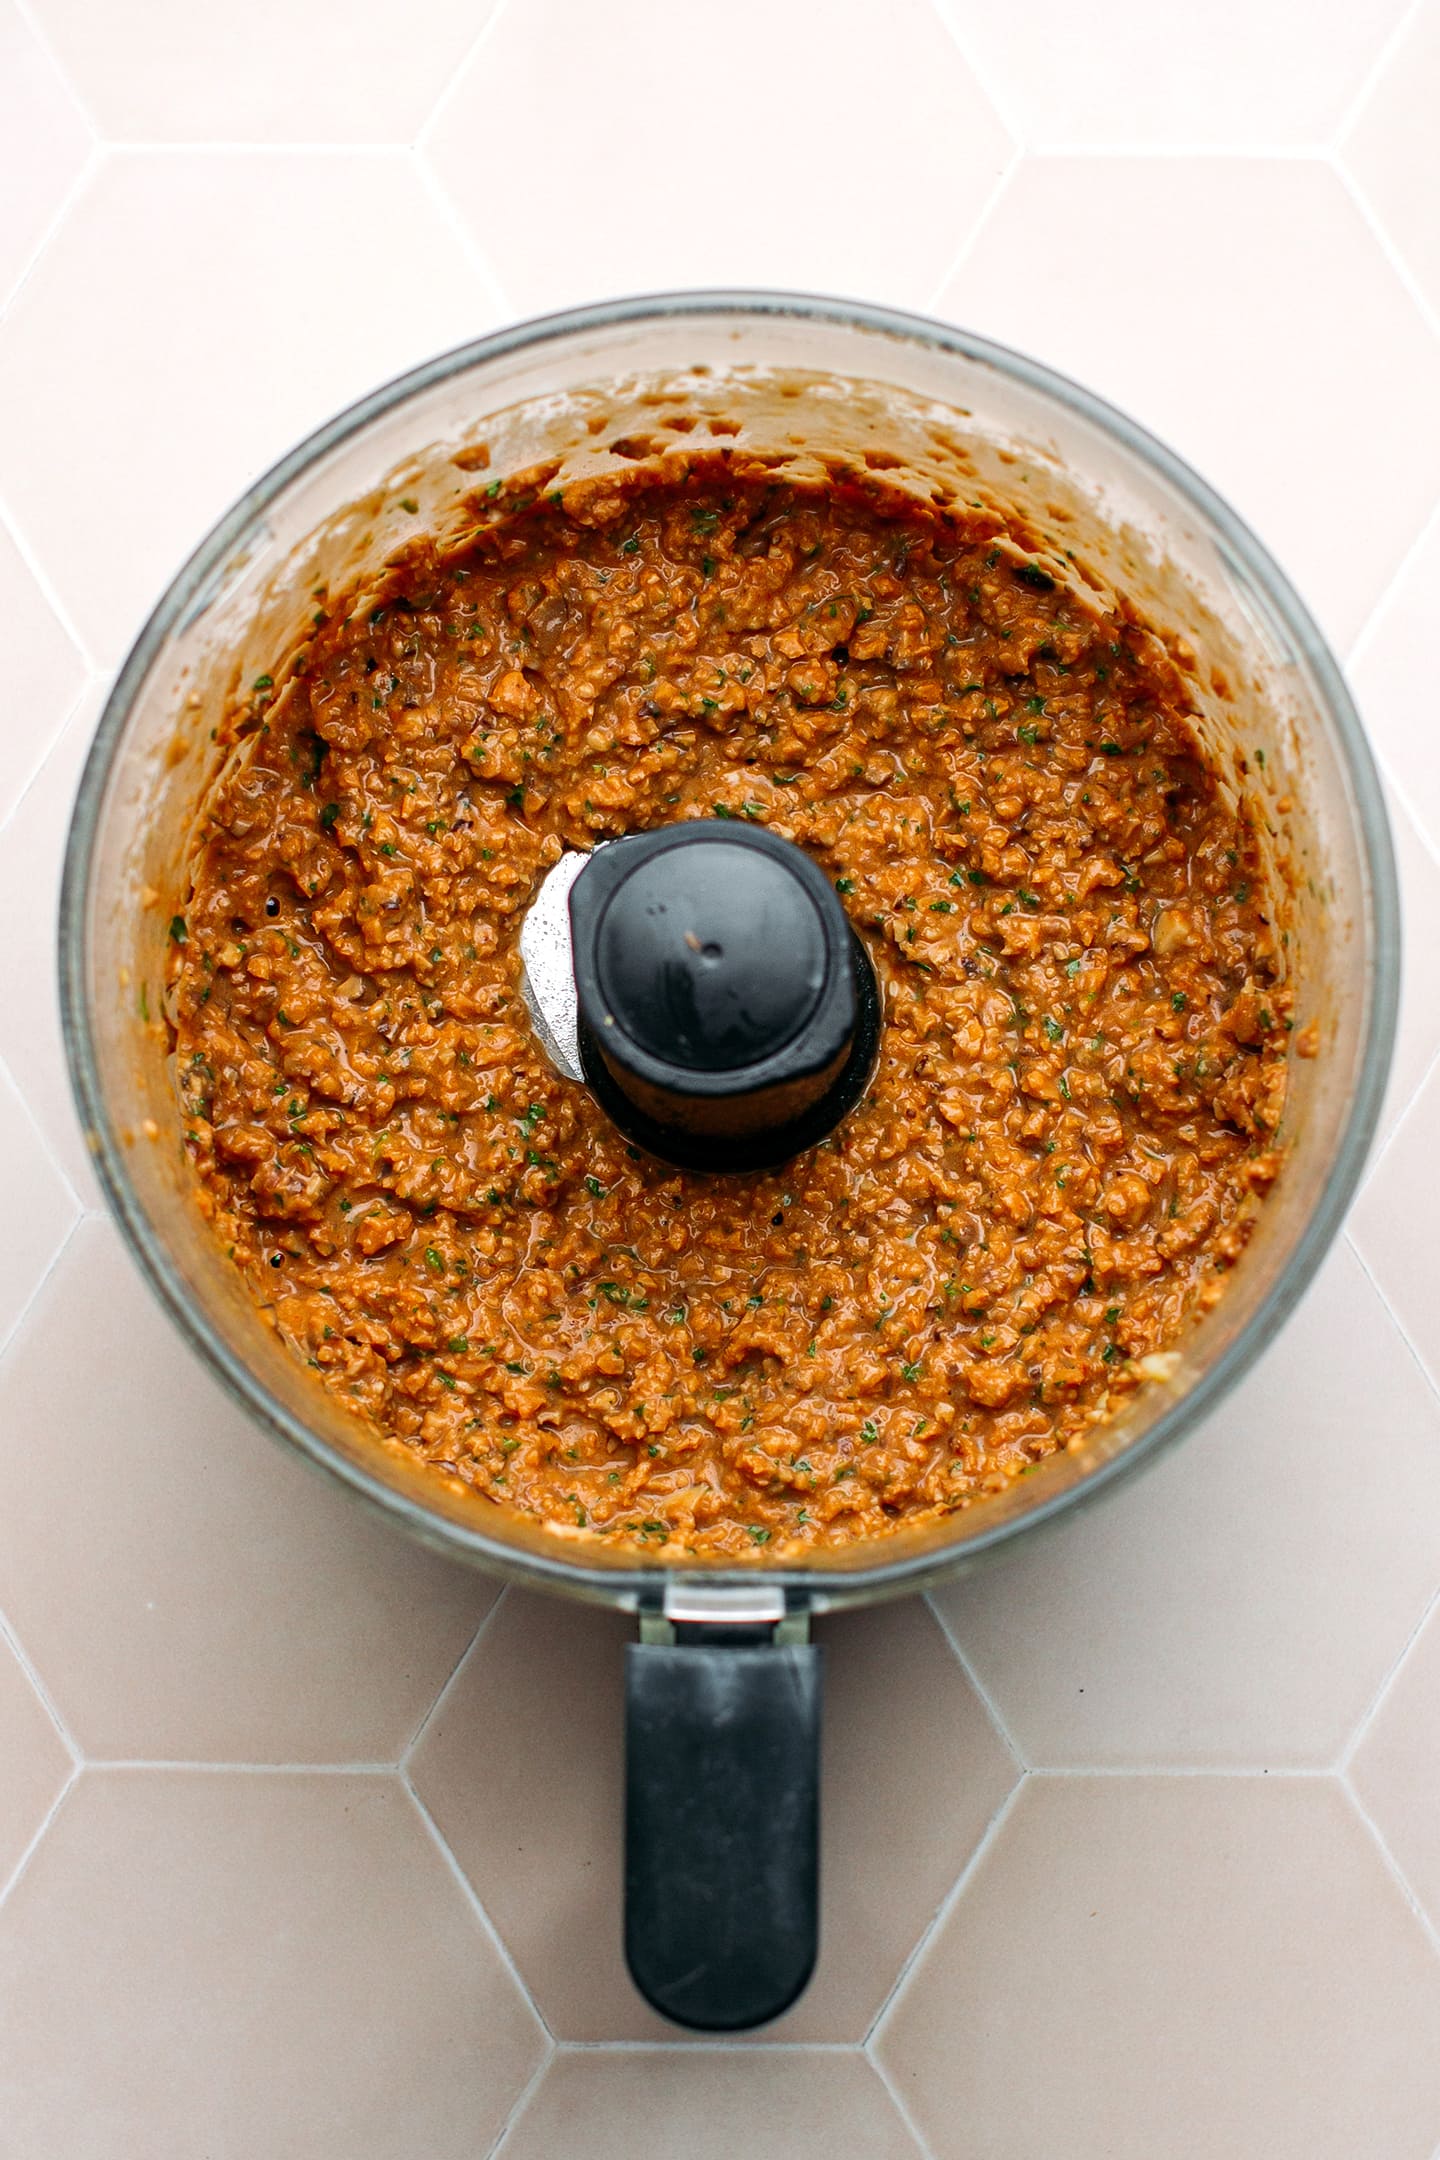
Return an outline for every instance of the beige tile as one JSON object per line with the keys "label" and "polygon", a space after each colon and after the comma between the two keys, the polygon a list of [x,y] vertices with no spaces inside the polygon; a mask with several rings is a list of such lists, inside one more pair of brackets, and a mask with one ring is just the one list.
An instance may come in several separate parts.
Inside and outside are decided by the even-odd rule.
{"label": "beige tile", "polygon": [[1342,1242],[1279,1339],[1208,1423],[1130,1485],[1058,1530],[936,1599],[1029,1762],[1065,1766],[1194,1764],[1259,1768],[1334,1763],[1440,1582],[1440,1407],[1395,1332],[1353,1252]]}
{"label": "beige tile", "polygon": [[37,586],[6,526],[0,521],[0,623],[4,623],[7,653],[5,693],[0,709],[0,827],[13,808],[27,782],[40,765],[85,684],[85,666]]}
{"label": "beige tile", "polygon": [[148,0],[138,9],[97,6],[93,0],[32,0],[35,12],[111,141],[404,143],[411,139],[494,11],[495,0],[407,0],[404,36],[394,35],[394,13],[380,0],[306,0],[302,8],[281,0],[250,0],[243,10],[190,5],[190,0]]}
{"label": "beige tile", "polygon": [[0,1193],[3,1197],[5,1231],[0,1240],[0,1349],[6,1341],[77,1219],[77,1203],[50,1159],[39,1132],[5,1072],[0,1065]]}
{"label": "beige tile", "polygon": [[226,1400],[154,1305],[108,1224],[95,1219],[80,1226],[0,1369],[6,1410],[0,1425],[0,1600],[85,1753],[106,1758],[307,1762],[392,1760],[406,1744],[494,1598],[486,1580],[422,1550],[281,1451]]}
{"label": "beige tile", "polygon": [[[1440,482],[1440,348],[1337,174],[1320,159],[1096,157],[1025,159],[938,304],[944,316],[1043,356],[1125,408],[1175,446],[1255,524],[1342,651],[1355,636],[1436,502]],[[1099,265],[1123,259],[1124,271],[1105,276]]]}
{"label": "beige tile", "polygon": [[1429,667],[1436,585],[1440,577],[1440,516],[1436,515],[1386,594],[1357,647],[1349,671],[1365,725],[1432,849],[1440,850],[1440,740],[1428,721],[1425,698],[1416,692]]}
{"label": "beige tile", "polygon": [[1440,1930],[1440,1746],[1440,1610],[1435,1608],[1409,1651],[1359,1746],[1348,1772],[1355,1791],[1435,1927]]}
{"label": "beige tile", "polygon": [[390,1777],[135,1771],[83,1773],[0,1916],[0,2138],[11,2160],[369,2160],[478,2160],[545,2052],[541,2030],[399,1781]]}
{"label": "beige tile", "polygon": [[1377,1150],[1389,1139],[1419,1088],[1440,1047],[1440,862],[1393,789],[1386,792],[1396,856],[1402,911],[1402,974],[1400,1010],[1393,1064],[1378,1129]]}
{"label": "beige tile", "polygon": [[1440,1201],[1440,1067],[1432,1069],[1370,1174],[1351,1217],[1351,1234],[1359,1252],[1434,1383],[1440,1384],[1440,1248],[1432,1231]]}
{"label": "beige tile", "polygon": [[802,2050],[758,2054],[729,2048],[641,2049],[557,2054],[497,2155],[497,2160],[732,2160],[739,2153],[751,2160],[917,2160],[919,2150],[864,2055]]}
{"label": "beige tile", "polygon": [[[659,0],[612,0],[603,8],[578,8],[569,0],[530,0],[505,9],[445,104],[423,148],[520,314],[628,292],[729,285],[839,292],[923,305],[974,224],[1010,153],[1009,141],[973,74],[927,0],[887,0],[882,20],[823,35],[811,9],[763,0],[728,0],[722,14]],[[715,143],[724,183],[701,177],[697,145],[669,185],[638,163],[634,126],[597,124],[595,84],[615,85],[627,115],[674,113],[678,86],[704,83],[705,115],[695,125]],[[496,174],[524,170],[534,155],[535,114],[544,112],[546,183],[524,191],[523,206],[497,198]],[[864,111],[864,154],[833,116]],[[763,53],[763,88],[757,90],[755,55]]]}
{"label": "beige tile", "polygon": [[62,74],[11,0],[0,0],[0,307],[28,267],[66,193],[83,166],[92,144],[88,127]]}
{"label": "beige tile", "polygon": [[1152,146],[1166,150],[1181,145],[1219,148],[1324,145],[1404,8],[1404,0],[1376,0],[1360,9],[1343,0],[1309,0],[1300,38],[1291,0],[1209,0],[1205,7],[1170,9],[1158,16],[1149,0],[1107,0],[1102,8],[1078,10],[1063,0],[1034,0],[1024,9],[988,6],[984,0],[940,0],[962,44],[1031,148]]}
{"label": "beige tile", "polygon": [[1028,1785],[882,2026],[878,2052],[936,2160],[1220,2160],[1430,2160],[1440,2128],[1440,1963],[1339,1786],[1332,1779],[1041,1778]]}
{"label": "beige tile", "polygon": [[484,329],[494,318],[493,298],[410,160],[401,153],[113,152],[81,192],[0,326],[0,465],[7,507],[47,571],[88,649],[104,666],[116,662],[177,565],[241,489],[306,431],[391,374]]}
{"label": "beige tile", "polygon": [[826,1697],[823,1766],[821,1966],[807,1996],[773,2030],[777,2038],[820,2040],[859,2038],[870,2026],[898,1973],[1017,1780],[1018,1767],[923,1601],[912,1600],[818,1623],[815,1637],[826,1645]]}
{"label": "beige tile", "polygon": [[[679,2036],[647,2009],[628,1981],[621,1946],[622,1646],[634,1633],[632,1621],[511,1592],[437,1712],[411,1765],[416,1785],[513,1953],[553,2031],[572,2041]],[[826,1646],[821,1949],[817,1974],[798,2006],[762,2032],[767,2041],[862,2039],[907,1957],[1016,1779],[1014,1763],[924,1605],[913,1602],[820,1624],[816,1633]]]}
{"label": "beige tile", "polygon": [[1433,209],[1440,189],[1440,145],[1434,128],[1432,90],[1440,68],[1440,12],[1431,4],[1412,8],[1404,36],[1393,48],[1341,148],[1341,155],[1433,306],[1440,309],[1440,235]]}
{"label": "beige tile", "polygon": [[0,1053],[76,1194],[86,1205],[99,1205],[100,1193],[74,1109],[62,1044],[56,977],[56,919],[63,852],[74,795],[103,699],[97,684],[85,693],[0,835],[0,918],[8,932],[0,941]]}
{"label": "beige tile", "polygon": [[741,2153],[749,2160],[917,2160],[918,2150],[875,2073],[861,2053],[790,2051],[762,2054],[734,2049],[559,2052],[499,2150],[497,2160],[729,2160]]}
{"label": "beige tile", "polygon": [[441,1702],[408,1765],[417,1790],[506,1943],[552,2032],[570,2039],[661,2038],[670,2030],[635,1994],[624,1967],[621,1940],[622,1646],[635,1638],[635,1623],[622,1615],[510,1591]]}
{"label": "beige tile", "polygon": [[72,1771],[71,1756],[9,1643],[0,1634],[0,1895]]}

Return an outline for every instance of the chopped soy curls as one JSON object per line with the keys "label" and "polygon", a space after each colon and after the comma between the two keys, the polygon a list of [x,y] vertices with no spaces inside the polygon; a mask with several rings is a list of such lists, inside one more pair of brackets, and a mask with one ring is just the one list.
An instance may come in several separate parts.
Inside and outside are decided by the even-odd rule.
{"label": "chopped soy curls", "polygon": [[[237,707],[166,954],[178,1084],[201,1207],[289,1345],[390,1446],[564,1536],[724,1559],[838,1546],[976,1505],[1115,1410],[1222,1290],[1279,1164],[1290,1017],[1266,875],[1246,808],[1213,783],[1188,720],[1184,680],[1135,616],[1097,614],[993,515],[923,509],[869,480],[782,484],[739,452],[549,493],[489,487],[465,550],[445,556],[421,539],[364,604],[329,595],[300,669],[278,661]],[[562,851],[679,819],[714,816],[763,822],[822,864],[875,961],[885,1004],[881,1059],[871,1092],[827,1142],[771,1174],[681,1174],[628,1146],[587,1092],[550,1067],[519,994],[518,929],[543,876]]]}

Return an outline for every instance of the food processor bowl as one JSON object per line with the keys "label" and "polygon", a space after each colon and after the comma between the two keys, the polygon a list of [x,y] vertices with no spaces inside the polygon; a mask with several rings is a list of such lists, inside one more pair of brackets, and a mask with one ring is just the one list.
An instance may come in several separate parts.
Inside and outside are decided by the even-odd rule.
{"label": "food processor bowl", "polygon": [[[747,1775],[736,1751],[703,1752],[729,1709],[698,1680],[705,1659],[761,1659],[767,1733],[818,1714],[799,1656],[806,1614],[911,1590],[976,1562],[1102,1492],[1210,1413],[1285,1320],[1335,1234],[1362,1168],[1388,1068],[1398,985],[1398,922],[1393,864],[1377,774],[1336,663],[1283,573],[1242,522],[1181,460],[1119,412],[1041,365],[962,330],[873,307],[783,294],[724,292],[646,297],[524,323],[440,357],[381,389],[320,429],[257,482],[197,548],[160,601],[122,668],[99,725],[74,812],[62,892],[59,960],[66,1040],[80,1113],[107,1194],[140,1268],[191,1345],[265,1429],[416,1536],[513,1579],[640,1612],[649,1651],[693,1660],[650,1688],[644,1746],[689,1769],[661,1798]],[[1292,1059],[1283,1169],[1221,1297],[1106,1420],[983,1503],[869,1543],[735,1565],[563,1536],[441,1479],[356,1420],[283,1343],[219,1248],[194,1200],[165,1028],[164,954],[193,820],[216,763],[214,732],[239,691],[303,644],[321,590],[364,589],[423,527],[445,542],[473,526],[476,502],[522,471],[547,488],[684,449],[736,445],[768,457],[780,479],[847,465],[927,501],[996,505],[1082,598],[1130,597],[1184,672],[1206,758],[1254,807],[1268,874],[1285,900],[1278,919],[1282,963],[1295,987],[1294,1039],[1316,1054]],[[661,2006],[699,2025],[755,2022],[805,1977],[772,1928],[767,1942],[737,1940],[727,1979]],[[647,1801],[632,1682],[632,1914],[685,1907],[685,1885],[645,1873]],[[748,1837],[776,1830],[775,1792],[793,1787],[791,1862],[808,1868],[804,1746],[756,1793]],[[716,1826],[699,1802],[691,1827],[700,1846]],[[747,1995],[736,1978],[773,1964]]]}

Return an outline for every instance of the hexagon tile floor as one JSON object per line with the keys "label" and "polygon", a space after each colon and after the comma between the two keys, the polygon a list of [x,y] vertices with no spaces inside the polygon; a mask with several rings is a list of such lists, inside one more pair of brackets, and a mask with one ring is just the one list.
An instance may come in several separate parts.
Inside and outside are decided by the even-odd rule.
{"label": "hexagon tile floor", "polygon": [[[670,2160],[819,2160],[1432,2160],[1440,2143],[1440,1245],[1425,1226],[1440,1203],[1440,744],[1427,659],[1440,563],[1440,0],[1158,0],[830,0],[250,0],[0,0],[0,1401],[0,2160]],[[377,1529],[275,1452],[227,1407],[150,1305],[103,1214],[70,1115],[52,996],[51,922],[67,807],[108,676],[177,558],[248,478],[331,410],[396,369],[510,316],[626,289],[734,282],[840,290],[926,308],[1037,352],[1139,414],[1227,490],[1292,570],[1348,664],[1391,789],[1409,932],[1403,1031],[1379,1149],[1348,1231],[1286,1334],[1215,1423],[1102,1511],[949,1594],[831,1623],[823,1966],[799,2008],[751,2042],[688,2045],[646,2012],[624,1980],[617,1939],[619,1620],[495,1590]]]}

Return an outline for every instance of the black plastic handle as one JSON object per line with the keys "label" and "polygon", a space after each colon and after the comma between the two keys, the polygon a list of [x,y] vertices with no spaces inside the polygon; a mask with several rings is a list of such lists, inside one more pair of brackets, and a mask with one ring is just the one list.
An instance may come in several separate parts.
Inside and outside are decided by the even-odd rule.
{"label": "black plastic handle", "polygon": [[814,1970],[818,1938],[818,1791],[822,1653],[810,1644],[733,1647],[709,1640],[627,1647],[625,1952],[631,1975],[645,1998],[667,2019],[699,2030],[737,2030],[768,2022],[794,2003]]}

